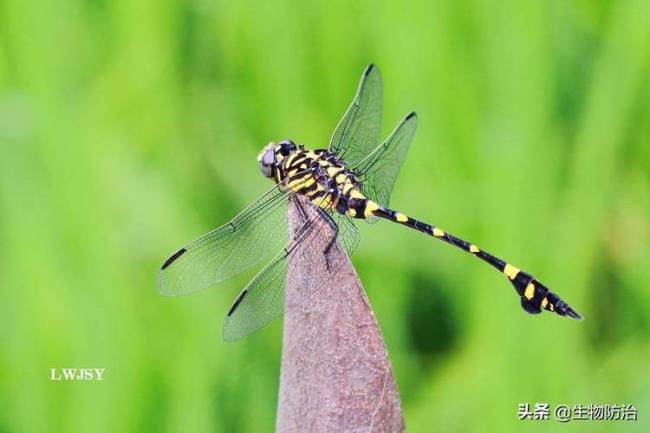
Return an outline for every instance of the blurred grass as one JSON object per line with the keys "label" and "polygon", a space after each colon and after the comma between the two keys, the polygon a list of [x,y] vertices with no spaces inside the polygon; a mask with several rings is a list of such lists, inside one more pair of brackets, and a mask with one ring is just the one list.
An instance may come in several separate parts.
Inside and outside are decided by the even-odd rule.
{"label": "blurred grass", "polygon": [[[392,206],[463,236],[538,275],[586,316],[579,324],[550,315],[525,316],[504,277],[445,246],[386,223],[362,228],[363,241],[354,259],[386,337],[403,401],[409,432],[548,431],[556,422],[517,421],[517,403],[633,403],[639,410],[639,422],[569,422],[566,431],[647,431],[650,406],[650,247],[650,85],[650,2],[530,1],[345,2],[71,1],[9,0],[0,4],[0,241],[0,432],[270,431],[273,427],[277,392],[281,323],[275,324],[239,344],[227,345],[220,338],[221,319],[246,276],[195,296],[175,299],[160,298],[154,290],[156,270],[167,254],[186,241],[226,221],[269,185],[258,173],[254,158],[267,141],[286,137],[322,148],[352,95],[364,64],[378,63],[385,82],[385,133],[409,109],[419,112],[420,126],[392,200]],[[52,367],[106,367],[106,381],[99,383],[52,383],[48,379]]]}

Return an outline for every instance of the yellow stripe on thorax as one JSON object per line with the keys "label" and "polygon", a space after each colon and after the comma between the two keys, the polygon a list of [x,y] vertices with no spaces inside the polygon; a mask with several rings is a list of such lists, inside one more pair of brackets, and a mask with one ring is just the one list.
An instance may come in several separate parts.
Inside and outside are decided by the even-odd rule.
{"label": "yellow stripe on thorax", "polygon": [[346,175],[343,173],[339,173],[341,174],[337,174],[335,178],[335,182],[339,185],[343,185],[347,180],[348,179]]}
{"label": "yellow stripe on thorax", "polygon": [[316,179],[310,174],[293,180],[288,183],[288,187],[294,191],[298,191],[302,189],[310,186],[316,182]]}
{"label": "yellow stripe on thorax", "polygon": [[318,199],[318,201],[314,200],[317,205],[321,208],[326,209],[330,207],[335,207],[338,201],[338,197],[334,200],[331,193],[327,193],[322,199]]}
{"label": "yellow stripe on thorax", "polygon": [[330,166],[326,168],[326,171],[327,175],[333,178],[335,178],[337,174],[343,171],[345,169],[342,167]]}
{"label": "yellow stripe on thorax", "polygon": [[304,157],[302,154],[298,153],[293,153],[288,156],[284,164],[284,166],[288,168],[291,167],[294,162],[295,159],[299,157]]}
{"label": "yellow stripe on thorax", "polygon": [[321,192],[324,191],[324,187],[319,183],[318,182],[315,189],[306,192],[306,196],[311,198],[317,195]]}

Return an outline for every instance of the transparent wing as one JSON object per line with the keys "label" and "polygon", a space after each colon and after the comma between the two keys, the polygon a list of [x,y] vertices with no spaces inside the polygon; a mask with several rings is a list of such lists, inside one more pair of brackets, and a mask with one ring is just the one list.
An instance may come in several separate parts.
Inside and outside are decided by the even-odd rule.
{"label": "transparent wing", "polygon": [[304,222],[287,244],[275,257],[242,291],[235,300],[228,313],[223,328],[223,338],[227,341],[237,340],[261,328],[282,314],[286,308],[292,308],[300,304],[309,298],[309,285],[305,285],[304,290],[289,302],[285,301],[285,289],[288,264],[292,257],[300,257],[301,264],[310,268],[316,268],[316,264],[309,262],[321,256],[306,249],[322,247],[323,236],[328,237],[333,235],[329,225],[324,219],[323,215],[317,207],[308,202],[302,202],[302,207],[306,210]]}
{"label": "transparent wing", "polygon": [[354,99],[333,133],[329,145],[328,150],[336,155],[351,167],[363,159],[378,144],[380,128],[382,105],[382,80],[378,69],[373,65],[369,65],[365,69],[360,81],[358,89]]}
{"label": "transparent wing", "polygon": [[413,111],[402,120],[383,143],[378,146],[357,165],[353,170],[359,173],[363,192],[366,196],[384,206],[388,207],[391,193],[416,129],[417,123],[417,116]]}
{"label": "transparent wing", "polygon": [[[160,294],[173,296],[191,293],[214,285],[222,281],[241,273],[277,251],[287,240],[286,210],[287,206],[287,197],[292,192],[284,187],[288,180],[273,187],[245,209],[227,224],[210,232],[186,245],[171,256],[164,262],[159,272],[157,286]],[[304,175],[304,171],[295,176]]]}
{"label": "transparent wing", "polygon": [[331,216],[338,227],[337,243],[344,248],[348,256],[353,254],[357,247],[359,242],[359,235],[358,230],[352,218],[346,215],[334,212]]}

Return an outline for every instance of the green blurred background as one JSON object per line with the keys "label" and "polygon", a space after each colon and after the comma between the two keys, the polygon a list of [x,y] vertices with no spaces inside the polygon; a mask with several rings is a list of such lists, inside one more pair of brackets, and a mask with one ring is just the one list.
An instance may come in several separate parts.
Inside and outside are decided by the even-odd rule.
{"label": "green blurred background", "polygon": [[[352,97],[364,64],[376,62],[384,76],[384,134],[408,111],[418,111],[420,125],[392,199],[392,206],[470,240],[536,274],[586,317],[582,322],[523,312],[511,286],[497,272],[445,245],[391,224],[361,225],[362,242],[353,259],[383,329],[402,399],[407,426],[410,432],[545,432],[561,428],[556,421],[517,421],[518,403],[580,404],[632,403],[639,409],[639,422],[571,422],[561,427],[567,431],[647,431],[650,427],[650,1],[491,1],[347,2],[127,0],[64,1],[4,0],[0,10],[0,432],[270,432],[274,427],[281,342],[281,320],[236,345],[221,342],[221,323],[227,309],[247,275],[190,297],[164,298],[155,293],[155,276],[162,260],[183,243],[225,222],[270,185],[258,173],[255,156],[267,141],[288,138],[321,148]],[[50,382],[50,367],[106,367],[104,382]]]}

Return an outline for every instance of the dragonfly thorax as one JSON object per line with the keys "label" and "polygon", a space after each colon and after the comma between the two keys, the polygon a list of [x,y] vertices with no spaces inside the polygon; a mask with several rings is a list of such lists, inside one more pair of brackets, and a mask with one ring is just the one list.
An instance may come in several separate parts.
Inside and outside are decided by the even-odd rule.
{"label": "dragonfly thorax", "polygon": [[257,157],[262,174],[298,194],[306,197],[319,207],[345,214],[363,217],[366,199],[361,190],[361,184],[353,170],[348,169],[344,163],[333,153],[325,149],[308,150],[302,145],[297,145],[289,140],[284,140],[277,143],[269,143]]}

